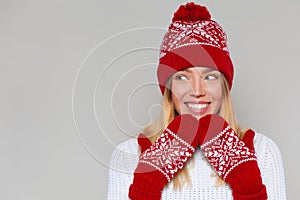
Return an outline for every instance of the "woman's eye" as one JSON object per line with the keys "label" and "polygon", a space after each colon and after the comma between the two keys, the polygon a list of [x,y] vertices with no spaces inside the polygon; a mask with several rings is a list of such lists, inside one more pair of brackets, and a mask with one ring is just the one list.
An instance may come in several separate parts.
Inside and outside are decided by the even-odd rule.
{"label": "woman's eye", "polygon": [[187,77],[184,75],[177,75],[176,78],[178,80],[187,80]]}
{"label": "woman's eye", "polygon": [[217,79],[217,76],[215,75],[207,75],[206,78],[208,80],[213,80]]}

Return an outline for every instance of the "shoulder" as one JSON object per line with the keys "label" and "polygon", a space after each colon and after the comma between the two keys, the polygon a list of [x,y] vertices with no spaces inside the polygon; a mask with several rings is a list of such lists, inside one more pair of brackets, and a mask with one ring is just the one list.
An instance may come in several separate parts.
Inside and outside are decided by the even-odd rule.
{"label": "shoulder", "polygon": [[256,132],[255,133],[254,142],[255,150],[257,153],[265,151],[273,151],[275,153],[280,154],[280,150],[277,144],[269,137],[264,134]]}
{"label": "shoulder", "polygon": [[131,173],[135,168],[137,164],[139,155],[139,147],[136,138],[132,138],[125,141],[124,141],[117,145],[111,155],[110,164],[109,163],[111,169],[127,173]]}
{"label": "shoulder", "polygon": [[259,165],[263,167],[264,168],[268,168],[272,167],[277,166],[280,168],[284,167],[283,166],[283,162],[281,152],[278,145],[270,138],[267,136],[263,134],[255,132],[254,144],[255,150],[257,157]]}
{"label": "shoulder", "polygon": [[131,153],[138,151],[139,147],[137,141],[137,139],[135,138],[131,138],[129,139],[128,139],[120,143],[116,146],[115,151],[119,151],[122,150],[120,151],[133,152]]}

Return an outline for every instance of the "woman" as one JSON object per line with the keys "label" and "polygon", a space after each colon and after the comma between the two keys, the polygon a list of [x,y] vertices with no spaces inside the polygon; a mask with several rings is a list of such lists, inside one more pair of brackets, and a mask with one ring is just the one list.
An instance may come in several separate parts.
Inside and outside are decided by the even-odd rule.
{"label": "woman", "polygon": [[286,199],[284,173],[280,151],[275,143],[267,137],[250,129],[243,129],[238,126],[231,104],[230,95],[234,71],[227,47],[225,31],[213,20],[205,7],[191,3],[180,6],[175,13],[161,46],[160,58],[157,72],[160,88],[163,95],[162,112],[159,120],[145,128],[142,134],[136,139],[131,139],[120,144],[113,153],[110,165],[108,199],[240,199]]}

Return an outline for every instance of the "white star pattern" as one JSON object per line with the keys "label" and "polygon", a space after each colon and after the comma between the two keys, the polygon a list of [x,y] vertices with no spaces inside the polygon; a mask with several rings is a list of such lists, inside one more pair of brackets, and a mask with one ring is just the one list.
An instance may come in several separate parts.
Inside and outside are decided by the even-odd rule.
{"label": "white star pattern", "polygon": [[169,182],[173,178],[174,174],[180,169],[183,168],[184,164],[192,155],[195,150],[193,147],[177,136],[176,136],[171,130],[167,129],[156,142],[147,150],[140,156],[140,162],[145,163],[153,167],[161,172],[166,178]]}
{"label": "white star pattern", "polygon": [[242,163],[252,160],[256,160],[256,157],[254,151],[245,146],[244,142],[240,140],[232,129],[228,127],[218,135],[211,140],[203,144],[201,148],[205,155],[212,165],[216,170],[219,175],[225,179],[232,170],[236,167]]}

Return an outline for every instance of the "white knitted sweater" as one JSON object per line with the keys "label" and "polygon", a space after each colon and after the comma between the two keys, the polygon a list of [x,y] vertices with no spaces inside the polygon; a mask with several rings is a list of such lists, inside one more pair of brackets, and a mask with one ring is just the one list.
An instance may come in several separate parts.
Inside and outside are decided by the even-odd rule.
{"label": "white knitted sweater", "polygon": [[[195,152],[193,157],[193,161],[188,162],[189,172],[192,182],[192,186],[187,185],[180,191],[173,189],[173,184],[171,181],[164,189],[162,195],[162,199],[175,200],[188,200],[192,199],[207,200],[228,200],[232,199],[232,191],[228,185],[223,185],[215,188],[216,178],[211,176],[214,170],[204,157],[199,147]],[[120,200],[129,199],[128,196],[129,187],[133,180],[133,173],[137,165],[139,157],[139,146],[136,139],[130,139],[118,145],[112,154],[109,169],[108,193],[107,198],[109,200]],[[269,200],[285,200],[286,196],[285,181],[283,164],[281,154],[279,148],[271,139],[264,135],[257,133],[255,133],[254,144],[259,166],[264,184],[266,185],[268,197]]]}

